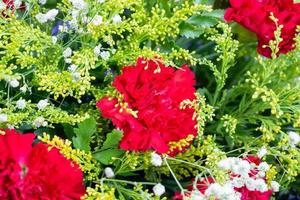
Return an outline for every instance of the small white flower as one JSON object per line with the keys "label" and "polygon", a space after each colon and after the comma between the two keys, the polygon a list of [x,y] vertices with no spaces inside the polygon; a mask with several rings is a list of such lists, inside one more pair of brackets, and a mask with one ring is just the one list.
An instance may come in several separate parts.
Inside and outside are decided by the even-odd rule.
{"label": "small white flower", "polygon": [[161,156],[154,152],[151,154],[151,164],[158,167],[162,165],[162,160]]}
{"label": "small white flower", "polygon": [[[69,28],[67,25],[63,24],[64,25],[59,25],[58,28],[59,32],[68,32]],[[70,26],[72,26],[71,23],[73,21],[70,21]]]}
{"label": "small white flower", "polygon": [[0,10],[2,10],[6,9],[6,4],[1,1],[0,4]]}
{"label": "small white flower", "polygon": [[97,56],[100,55],[101,49],[101,44],[97,45],[94,49],[94,53],[96,57]]}
{"label": "small white flower", "polygon": [[26,106],[26,101],[23,99],[19,99],[16,103],[16,107],[19,109],[24,109]]}
{"label": "small white flower", "polygon": [[41,5],[45,5],[47,1],[48,0],[40,0],[37,2]]}
{"label": "small white flower", "polygon": [[21,4],[22,6],[22,1],[20,0],[14,0],[14,5],[16,9],[20,8]]}
{"label": "small white flower", "polygon": [[268,188],[266,183],[265,180],[261,179],[256,179],[255,182],[255,186],[256,190],[261,191],[259,192],[264,192],[268,191]]}
{"label": "small white flower", "polygon": [[48,106],[49,104],[47,99],[43,99],[45,100],[40,100],[37,105],[38,109],[41,110],[42,110]]}
{"label": "small white flower", "polygon": [[270,168],[268,163],[264,162],[263,162],[259,164],[258,169],[258,170],[266,172],[268,169],[269,171],[269,167]]}
{"label": "small white flower", "polygon": [[18,87],[19,85],[19,81],[16,79],[12,79],[14,80],[9,81],[10,86],[14,88]]}
{"label": "small white flower", "polygon": [[70,1],[75,9],[81,10],[85,10],[87,7],[87,3],[83,0],[70,0]]}
{"label": "small white flower", "polygon": [[99,26],[103,21],[103,20],[102,16],[98,15],[94,16],[94,18],[92,20],[92,24],[96,25],[94,26]]}
{"label": "small white flower", "polygon": [[47,19],[45,15],[41,13],[39,13],[34,17],[36,18],[38,22],[42,24],[47,22]]}
{"label": "small white flower", "polygon": [[65,62],[68,64],[71,64],[72,63],[72,59],[68,58],[66,60],[65,58]]}
{"label": "small white flower", "polygon": [[251,167],[250,166],[249,162],[245,160],[240,159],[239,162],[234,165],[233,164],[232,170],[234,173],[242,176],[248,176],[248,175],[250,172]]}
{"label": "small white flower", "polygon": [[104,0],[98,0],[98,3],[104,3],[106,1]]}
{"label": "small white flower", "polygon": [[264,157],[267,153],[267,149],[265,147],[261,147],[263,148],[259,149],[258,153],[257,151],[257,156],[260,158]]}
{"label": "small white flower", "polygon": [[81,76],[79,72],[73,72],[72,75],[73,81],[75,81],[75,82],[81,79]]}
{"label": "small white flower", "polygon": [[112,20],[114,23],[118,23],[122,22],[122,19],[120,15],[119,14],[115,14],[117,15],[113,16]]}
{"label": "small white flower", "polygon": [[196,190],[193,190],[191,194],[191,199],[196,200],[206,200],[206,197],[205,199],[204,193],[203,195],[200,191]]}
{"label": "small white flower", "polygon": [[104,51],[100,52],[100,57],[104,60],[108,60],[110,56],[110,52],[108,51]]}
{"label": "small white flower", "polygon": [[227,157],[226,159],[220,160],[218,163],[218,167],[224,170],[230,170],[231,168],[231,164],[229,159]]}
{"label": "small white flower", "polygon": [[7,128],[11,130],[14,129],[14,126],[10,124],[7,124]]}
{"label": "small white flower", "polygon": [[0,122],[7,122],[8,120],[8,115],[3,113],[1,113],[0,116]]}
{"label": "small white flower", "polygon": [[279,183],[275,181],[271,181],[271,188],[273,192],[278,192],[280,187],[280,184]]}
{"label": "small white flower", "polygon": [[165,193],[165,187],[161,184],[160,183],[156,184],[153,188],[153,191],[156,196],[160,196]]}
{"label": "small white flower", "polygon": [[288,134],[289,139],[289,143],[290,143],[292,147],[294,147],[300,142],[300,138],[299,134],[293,131],[289,131]]}
{"label": "small white flower", "polygon": [[24,85],[20,88],[20,90],[22,93],[26,93],[26,92],[28,88],[26,84]]}
{"label": "small white flower", "polygon": [[266,174],[264,171],[260,171],[256,174],[261,178],[264,178]]}
{"label": "small white flower", "polygon": [[205,192],[205,195],[209,197],[216,196],[214,197],[220,196],[221,196],[221,195],[223,191],[223,187],[221,185],[217,183],[212,183],[214,184],[210,184]]}
{"label": "small white flower", "polygon": [[58,39],[57,38],[56,36],[52,36],[52,43],[55,44],[56,44]]}
{"label": "small white flower", "polygon": [[239,188],[243,187],[245,185],[244,180],[244,178],[236,177],[235,176],[231,182],[234,187]]}
{"label": "small white flower", "polygon": [[73,64],[69,66],[68,69],[70,72],[75,72],[77,69],[77,65]]}
{"label": "small white flower", "polygon": [[113,178],[115,175],[112,169],[113,168],[107,167],[104,169],[104,173],[107,178]]}
{"label": "small white flower", "polygon": [[245,180],[245,184],[248,190],[253,191],[254,191],[256,187],[255,182],[255,180],[251,178],[246,178]]}
{"label": "small white flower", "polygon": [[54,21],[56,16],[57,16],[57,15],[59,11],[56,9],[52,9],[48,11],[45,15],[47,19],[47,21]]}
{"label": "small white flower", "polygon": [[72,49],[69,47],[67,48],[63,51],[63,55],[65,58],[69,58],[72,54]]}
{"label": "small white flower", "polygon": [[44,127],[48,125],[48,122],[42,117],[37,117],[33,122],[33,126],[37,127],[38,128],[42,126]]}

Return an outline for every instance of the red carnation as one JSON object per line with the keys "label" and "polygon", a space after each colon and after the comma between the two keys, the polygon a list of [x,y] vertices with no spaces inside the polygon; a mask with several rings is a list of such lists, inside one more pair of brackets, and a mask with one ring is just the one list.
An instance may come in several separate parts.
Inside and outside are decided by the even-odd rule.
{"label": "red carnation", "polygon": [[72,163],[62,155],[59,152],[57,148],[52,148],[50,151],[48,146],[42,143],[39,143],[33,146],[32,145],[35,135],[33,134],[22,134],[18,133],[14,130],[5,130],[5,135],[0,135],[0,199],[23,200],[72,200],[79,199],[85,192],[83,181],[83,174],[76,164]]}
{"label": "red carnation", "polygon": [[123,97],[123,103],[127,103],[129,108],[137,112],[137,116],[134,116],[123,109],[122,111],[117,98],[112,98],[106,97],[97,102],[97,107],[101,110],[103,117],[112,119],[113,124],[124,131],[124,135],[120,144],[121,148],[127,150],[137,150],[139,151],[154,150],[160,154],[170,152],[170,148],[169,143],[178,141],[187,138],[188,135],[196,136],[197,132],[195,127],[196,121],[192,119],[194,111],[192,108],[180,109],[180,103],[184,100],[188,99],[192,100],[195,99],[195,82],[193,72],[185,65],[176,71],[173,67],[166,66],[158,60],[147,60],[143,58],[138,58],[136,66],[127,66],[122,69],[122,75],[117,76],[114,81],[113,85]]}
{"label": "red carnation", "polygon": [[274,40],[274,32],[276,29],[276,25],[270,18],[271,12],[279,20],[278,23],[279,25],[283,25],[283,29],[281,31],[281,37],[283,40],[279,45],[279,52],[276,54],[284,54],[294,49],[295,48],[294,44],[295,44],[294,38],[296,34],[296,29],[297,25],[300,25],[300,3],[296,3],[292,0],[280,0],[276,1],[272,0],[230,0],[231,7],[226,10],[224,17],[226,21],[235,21],[256,34],[258,40],[258,44],[257,51],[262,55],[267,57],[271,57],[271,49],[267,47],[268,48],[263,48],[264,45],[269,45],[270,40]]}

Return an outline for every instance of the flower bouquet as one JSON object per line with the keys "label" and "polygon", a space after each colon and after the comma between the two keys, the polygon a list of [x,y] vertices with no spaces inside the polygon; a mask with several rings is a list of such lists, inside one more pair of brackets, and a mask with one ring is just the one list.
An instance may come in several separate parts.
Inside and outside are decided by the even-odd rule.
{"label": "flower bouquet", "polygon": [[0,200],[127,200],[162,199],[185,200],[260,200],[277,199],[279,192],[292,189],[300,191],[300,29],[300,3],[290,0],[187,0],[1,0],[0,6]]}

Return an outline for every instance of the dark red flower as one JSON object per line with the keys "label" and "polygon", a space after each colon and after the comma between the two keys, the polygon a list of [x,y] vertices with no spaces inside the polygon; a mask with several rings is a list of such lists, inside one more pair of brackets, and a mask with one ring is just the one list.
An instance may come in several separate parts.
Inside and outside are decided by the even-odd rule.
{"label": "dark red flower", "polygon": [[257,51],[262,55],[267,57],[271,57],[271,50],[269,47],[265,48],[262,46],[269,45],[270,40],[274,40],[274,32],[276,29],[276,25],[270,18],[271,12],[278,20],[278,24],[283,26],[281,33],[281,37],[283,40],[279,45],[279,51],[276,55],[287,53],[295,48],[294,44],[295,44],[294,38],[296,34],[296,29],[297,25],[300,25],[300,3],[296,3],[292,0],[280,0],[276,1],[272,0],[230,0],[231,7],[226,10],[224,17],[226,21],[235,21],[256,34],[258,41]]}
{"label": "dark red flower", "polygon": [[180,109],[180,103],[184,100],[188,99],[192,100],[195,99],[195,86],[194,73],[185,65],[176,71],[173,67],[164,66],[159,60],[149,60],[142,58],[138,58],[136,66],[127,66],[122,69],[122,75],[117,76],[114,81],[113,85],[123,97],[123,103],[127,103],[129,108],[137,112],[137,116],[134,116],[120,107],[120,101],[116,98],[106,97],[97,102],[97,107],[101,110],[103,117],[112,119],[113,124],[117,127],[123,130],[124,134],[119,147],[126,150],[135,150],[139,151],[154,150],[160,154],[170,152],[170,142],[175,142],[186,138],[190,135],[196,136],[197,132],[195,127],[196,121],[192,119],[194,111],[192,108]]}
{"label": "dark red flower", "polygon": [[33,146],[32,145],[35,135],[33,134],[22,134],[18,133],[14,130],[5,130],[5,135],[0,135],[0,199],[21,200],[74,200],[79,199],[85,192],[83,181],[83,174],[77,165],[71,162],[59,153],[58,149],[53,148],[50,150],[48,146],[42,143],[39,143]]}
{"label": "dark red flower", "polygon": [[[4,4],[5,2],[6,6],[6,9],[9,9],[14,10],[15,8],[14,0],[2,0]],[[25,11],[26,10],[26,6],[24,2],[22,2],[18,9],[22,11]]]}

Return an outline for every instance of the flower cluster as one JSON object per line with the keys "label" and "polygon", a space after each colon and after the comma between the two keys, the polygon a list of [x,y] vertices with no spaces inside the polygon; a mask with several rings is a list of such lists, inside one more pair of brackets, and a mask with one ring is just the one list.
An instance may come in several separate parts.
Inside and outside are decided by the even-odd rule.
{"label": "flower cluster", "polygon": [[23,135],[13,130],[0,131],[5,135],[0,135],[0,199],[24,200],[31,199],[79,199],[85,192],[83,181],[83,174],[76,164],[72,163],[67,159],[61,155],[57,149],[53,148],[49,150],[47,145],[42,143],[38,143],[33,146],[32,145],[35,135],[33,134],[25,134]]}
{"label": "flower cluster", "polygon": [[294,49],[295,47],[295,43],[294,39],[296,34],[297,27],[300,23],[300,3],[296,3],[292,0],[281,0],[277,1],[269,0],[229,0],[232,7],[227,9],[224,17],[226,21],[235,21],[256,34],[258,41],[257,51],[262,55],[267,57],[271,57],[271,50],[268,46],[270,41],[275,39],[274,32],[277,29],[276,24],[270,17],[271,15],[275,17],[278,25],[281,26],[281,36],[282,40],[279,45],[279,52],[276,54],[284,54]]}
{"label": "flower cluster", "polygon": [[123,103],[120,99],[112,97],[105,97],[97,102],[97,107],[101,110],[103,117],[112,119],[114,125],[125,132],[120,144],[121,148],[127,150],[136,150],[140,151],[153,150],[161,154],[170,152],[170,143],[182,140],[191,135],[195,136],[197,132],[195,127],[197,122],[193,118],[194,110],[190,108],[180,109],[180,103],[184,100],[188,99],[192,100],[195,99],[195,82],[193,73],[186,65],[177,70],[171,67],[165,66],[159,59],[149,60],[142,58],[138,58],[136,66],[129,66],[122,69],[123,73],[115,78],[113,85],[122,96]]}
{"label": "flower cluster", "polygon": [[187,188],[192,192],[188,192],[183,195],[177,193],[173,198],[178,200],[187,198],[198,199],[204,200],[213,198],[217,200],[245,200],[250,199],[269,200],[273,192],[279,192],[279,184],[275,181],[271,181],[271,188],[269,188],[267,182],[266,177],[266,173],[269,169],[269,165],[265,162],[261,162],[261,161],[258,157],[250,156],[243,159],[239,158],[231,157],[224,159],[219,162],[219,167],[228,173],[229,177],[229,180],[222,184],[215,181],[212,177],[204,178],[200,180],[194,180],[194,184]]}

